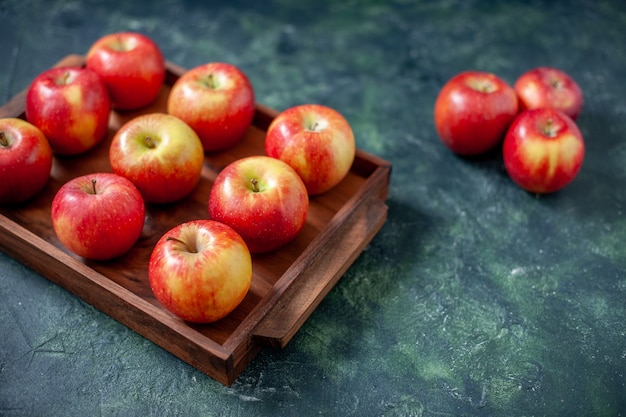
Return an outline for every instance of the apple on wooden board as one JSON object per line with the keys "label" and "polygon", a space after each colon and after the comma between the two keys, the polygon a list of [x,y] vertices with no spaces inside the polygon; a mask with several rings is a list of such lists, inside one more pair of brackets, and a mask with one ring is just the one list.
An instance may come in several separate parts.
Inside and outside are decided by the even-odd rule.
{"label": "apple on wooden board", "polygon": [[38,75],[32,82],[27,91],[25,106],[25,114],[28,121],[38,127],[44,134],[54,152],[61,155],[75,155],[83,153],[93,148],[104,139],[108,130],[109,113],[111,108],[109,95],[101,78],[93,71],[80,67],[71,66],[52,68],[47,70]]}
{"label": "apple on wooden board", "polygon": [[536,67],[522,74],[516,81],[514,85],[514,89],[519,99],[520,107],[521,110],[533,109],[544,107],[551,107],[564,113],[574,120],[580,115],[583,105],[583,91],[573,78],[563,71],[559,69],[550,67]]}
{"label": "apple on wooden board", "polygon": [[53,228],[60,242],[71,251],[84,258],[101,261],[113,259],[127,253],[134,245],[141,235],[145,219],[145,206],[141,195],[137,189],[129,180],[112,173],[95,173],[73,178],[62,185],[54,196],[51,207],[51,216]]}
{"label": "apple on wooden board", "polygon": [[434,117],[435,127],[442,142],[451,150],[460,155],[468,156],[482,154],[492,149],[501,142],[510,124],[518,113],[518,99],[513,88],[502,79],[494,74],[481,71],[467,71],[458,74],[450,79],[441,89],[436,100],[434,108]]}
{"label": "apple on wooden board", "polygon": [[127,178],[134,183],[141,193],[145,201],[151,203],[170,203],[180,200],[192,192],[200,180],[204,159],[204,152],[197,134],[183,121],[173,116],[163,113],[151,113],[134,117],[123,125],[116,133],[110,145],[109,158],[113,172]]}
{"label": "apple on wooden board", "polygon": [[231,227],[216,221],[203,219],[186,222],[174,227],[163,235],[156,244],[150,257],[148,272],[150,285],[156,299],[169,311],[183,320],[196,323],[210,323],[219,320],[232,312],[244,299],[250,287],[252,279],[252,261],[250,252],[242,238]]}
{"label": "apple on wooden board", "polygon": [[22,203],[39,193],[49,181],[52,165],[52,151],[46,138],[39,128],[23,119],[15,118],[0,118],[0,205],[10,205]]}
{"label": "apple on wooden board", "polygon": [[581,133],[575,122],[567,115],[557,110],[550,108],[540,108],[532,110],[523,111],[510,126],[503,143],[503,156],[505,167],[512,180],[525,190],[534,193],[550,193],[560,190],[571,182],[577,175],[582,165],[585,152],[585,144]]}
{"label": "apple on wooden board", "polygon": [[262,155],[240,158],[226,166],[217,176],[211,189],[208,206],[210,217],[214,220],[222,222],[230,226],[241,235],[252,253],[269,252],[293,240],[304,226],[308,212],[309,200],[305,185],[295,171],[287,164],[277,159]]}
{"label": "apple on wooden board", "polygon": [[356,148],[353,131],[347,120],[337,111],[326,106],[314,104],[305,104],[286,109],[277,116],[268,128],[265,141],[265,155],[279,159],[288,164],[295,170],[302,179],[310,195],[317,195],[325,192],[336,186],[348,173],[354,160]]}
{"label": "apple on wooden board", "polygon": [[146,106],[156,100],[164,83],[166,71],[164,57],[159,47],[154,40],[147,36],[136,32],[119,32],[106,35],[93,42],[86,55],[86,67],[99,74],[108,89],[113,107],[119,110],[135,110]]}
{"label": "apple on wooden board", "polygon": [[233,146],[243,138],[251,124],[255,113],[255,99],[253,87],[245,74],[237,67],[228,63],[212,62],[190,69],[179,78],[172,87],[167,101],[167,112],[183,120],[193,128],[201,139],[204,149],[209,152],[227,149]]}

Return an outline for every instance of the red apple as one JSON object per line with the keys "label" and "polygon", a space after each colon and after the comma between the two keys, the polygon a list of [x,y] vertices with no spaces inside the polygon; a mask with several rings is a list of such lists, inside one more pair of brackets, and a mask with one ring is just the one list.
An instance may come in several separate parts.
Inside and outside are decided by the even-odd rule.
{"label": "red apple", "polygon": [[457,154],[466,156],[482,154],[492,149],[501,142],[510,124],[518,113],[518,99],[513,89],[502,79],[494,74],[478,71],[467,71],[456,75],[447,82],[440,91],[436,100],[434,110],[434,120],[436,129],[441,140],[447,147]]}
{"label": "red apple", "polygon": [[520,76],[513,86],[519,100],[521,110],[549,107],[562,111],[575,121],[582,109],[583,103],[583,94],[581,88],[572,77],[560,69],[548,67],[537,67],[526,72]]}
{"label": "red apple", "polygon": [[113,107],[120,110],[135,110],[146,106],[156,100],[164,83],[166,71],[164,57],[158,45],[148,36],[134,32],[120,32],[103,36],[92,44],[86,55],[86,67],[99,74],[104,81],[110,94]]}
{"label": "red apple", "polygon": [[266,155],[282,160],[291,166],[302,179],[310,195],[315,195],[323,193],[336,186],[349,172],[355,157],[355,141],[353,132],[349,123],[339,112],[326,106],[313,104],[306,104],[289,108],[278,115],[272,122],[267,131],[265,143],[265,149]]}
{"label": "red apple", "polygon": [[131,180],[140,191],[146,202],[157,203],[168,203],[180,200],[191,192],[199,182],[204,161],[204,154],[201,142],[195,132],[183,121],[173,116],[163,113],[153,113],[138,116],[128,121],[118,130],[112,140],[109,153],[110,162],[113,172]]}
{"label": "red apple", "polygon": [[230,226],[241,235],[252,253],[270,252],[294,239],[303,227],[307,216],[309,201],[306,189],[298,174],[287,164],[277,159],[266,156],[259,155],[238,159],[231,163],[218,174],[211,189],[208,206],[210,217],[214,220],[222,222]]}
{"label": "red apple", "polygon": [[29,122],[16,118],[0,118],[0,205],[18,204],[30,199],[42,190],[49,180],[52,166],[52,152],[48,142],[41,130]]}
{"label": "red apple", "polygon": [[180,77],[174,84],[168,97],[167,112],[182,119],[194,129],[202,141],[205,151],[214,151],[223,150],[233,146],[243,138],[251,124],[255,113],[255,98],[253,88],[248,78],[240,69],[233,65],[225,63],[207,63],[189,70]]}
{"label": "red apple", "polygon": [[71,251],[83,258],[102,261],[118,257],[128,252],[139,238],[143,228],[145,212],[144,202],[138,190],[129,180],[111,173],[95,173],[74,178],[62,185],[53,199],[51,207],[51,217],[54,230],[59,240]]}
{"label": "red apple", "polygon": [[163,235],[155,246],[151,255],[148,269],[149,281],[155,297],[167,310],[186,321],[198,323],[208,323],[217,321],[232,312],[241,302],[249,290],[252,278],[252,262],[251,255],[242,238],[230,226],[211,220],[195,220],[176,226]]}
{"label": "red apple", "polygon": [[54,152],[63,155],[74,155],[86,152],[100,143],[107,133],[110,109],[110,99],[104,83],[96,73],[81,67],[56,67],[45,71],[36,77],[28,88],[25,105],[25,114],[28,121],[38,127],[44,134]]}
{"label": "red apple", "polygon": [[577,175],[581,167],[585,152],[585,147],[582,135],[575,122],[566,114],[551,108],[541,108],[522,112],[511,125],[504,140],[503,149],[503,156],[506,170],[514,182],[527,191],[535,193],[550,193],[561,189],[571,182]]}

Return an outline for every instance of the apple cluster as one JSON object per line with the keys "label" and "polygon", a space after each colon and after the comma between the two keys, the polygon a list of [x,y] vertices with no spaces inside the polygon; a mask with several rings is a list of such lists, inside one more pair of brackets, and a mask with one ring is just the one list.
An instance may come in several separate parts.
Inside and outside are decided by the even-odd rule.
{"label": "apple cluster", "polygon": [[[148,265],[149,282],[155,296],[170,312],[187,321],[201,323],[213,322],[229,314],[243,300],[252,282],[252,254],[271,252],[295,239],[305,225],[311,196],[322,194],[336,186],[348,173],[355,157],[355,139],[350,125],[340,113],[324,105],[302,104],[279,113],[266,131],[264,155],[254,155],[236,160],[219,172],[212,185],[207,203],[207,218],[188,221],[169,230],[155,244]],[[73,178],[59,188],[50,204],[52,225],[60,242],[77,256],[96,261],[107,261],[124,255],[133,248],[143,232],[147,205],[176,203],[190,194],[201,180],[206,153],[224,151],[238,144],[251,126],[256,110],[254,90],[247,76],[233,64],[210,62],[185,71],[172,85],[167,96],[166,112],[155,113],[140,111],[113,134],[108,153],[111,172],[98,172]],[[19,204],[31,198],[44,188],[51,174],[53,156],[78,157],[99,145],[108,134],[110,111],[124,112],[141,110],[156,101],[163,90],[166,74],[165,58],[154,40],[135,32],[122,32],[102,36],[88,50],[84,66],[58,67],[44,71],[34,79],[27,91],[24,118],[0,119],[0,173],[10,169],[17,180],[0,182],[0,204]]]}
{"label": "apple cluster", "polygon": [[581,112],[583,103],[583,92],[572,77],[560,69],[549,67],[536,67],[522,74],[512,87],[495,74],[479,71],[468,71],[460,73],[450,79],[441,89],[434,105],[434,122],[439,137],[446,146],[458,155],[471,156],[486,153],[501,144],[505,169],[512,180],[526,191],[539,194],[556,192],[570,183],[577,175],[582,165],[585,149],[583,137],[575,121]]}

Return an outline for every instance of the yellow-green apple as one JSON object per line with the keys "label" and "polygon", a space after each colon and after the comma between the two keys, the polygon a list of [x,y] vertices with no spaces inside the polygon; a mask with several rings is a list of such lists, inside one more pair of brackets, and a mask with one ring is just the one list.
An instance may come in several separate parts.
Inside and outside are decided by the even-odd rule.
{"label": "yellow-green apple", "polygon": [[567,115],[557,110],[550,108],[541,108],[523,111],[512,123],[505,137],[503,145],[503,157],[506,170],[514,182],[527,191],[538,194],[555,192],[561,189],[571,182],[577,175],[583,162],[585,151],[585,144],[581,133],[575,122]]}
{"label": "yellow-green apple", "polygon": [[513,88],[497,75],[488,72],[478,71],[466,71],[456,75],[446,82],[440,91],[436,99],[434,109],[434,121],[436,130],[442,142],[456,154],[466,156],[482,154],[494,148],[500,144],[510,124],[518,113],[519,106],[517,97]]}
{"label": "yellow-green apple", "polygon": [[269,252],[293,240],[304,226],[308,212],[309,200],[306,188],[297,173],[287,164],[277,159],[262,155],[241,158],[232,162],[219,173],[212,186],[208,205],[210,217],[214,220],[227,224],[240,234],[252,253]]}
{"label": "yellow-green apple", "polygon": [[46,138],[39,128],[23,119],[15,118],[0,118],[0,205],[19,204],[38,194],[46,185],[50,177],[52,162],[52,151]]}
{"label": "yellow-green apple", "polygon": [[33,80],[27,91],[25,106],[26,119],[40,129],[47,138],[52,149],[56,153],[62,155],[75,155],[83,153],[93,148],[105,137],[108,130],[109,113],[111,108],[109,95],[101,78],[93,71],[80,67],[69,66],[52,68],[41,73]]}
{"label": "yellow-green apple", "polygon": [[567,73],[559,69],[551,67],[536,67],[522,74],[516,81],[514,85],[514,90],[518,96],[521,110],[541,108],[542,107],[551,107],[564,113],[574,120],[580,115],[583,105],[583,94],[582,90],[576,81]]}
{"label": "yellow-green apple", "polygon": [[194,129],[202,141],[205,151],[214,151],[223,150],[233,146],[243,138],[251,124],[255,113],[255,98],[253,88],[248,78],[238,67],[228,63],[212,62],[198,66],[187,71],[174,83],[168,97],[167,112],[182,119]]}
{"label": "yellow-green apple", "polygon": [[155,245],[150,258],[148,270],[149,282],[156,299],[169,311],[183,320],[198,323],[209,323],[214,322],[230,314],[244,299],[250,287],[252,279],[252,261],[250,252],[242,238],[231,227],[216,221],[203,219],[191,221],[177,225],[164,234]]}
{"label": "yellow-green apple", "polygon": [[101,261],[113,259],[129,252],[140,236],[143,228],[145,217],[145,206],[141,195],[137,189],[129,180],[112,173],[99,172],[73,178],[62,185],[54,196],[51,207],[51,217],[54,230],[60,242],[72,252],[84,258]]}
{"label": "yellow-green apple", "polygon": [[354,160],[356,148],[354,136],[351,126],[344,116],[337,111],[326,106],[315,104],[303,104],[286,109],[276,117],[268,128],[265,141],[265,151],[266,155],[282,160],[291,166],[302,179],[310,195],[317,195],[325,192],[336,186],[348,173]]}
{"label": "yellow-green apple", "polygon": [[204,152],[200,140],[195,132],[183,121],[173,116],[163,113],[151,113],[134,117],[124,124],[115,134],[110,145],[109,158],[113,172],[131,180],[140,191],[146,202],[153,203],[169,203],[180,200],[193,191],[200,179],[204,160]]}
{"label": "yellow-green apple", "polygon": [[108,34],[96,40],[90,47],[86,55],[86,67],[99,74],[104,81],[109,92],[113,108],[121,110],[135,110],[146,106],[156,100],[164,83],[166,73],[164,56],[156,42],[148,36],[135,32],[120,32]]}

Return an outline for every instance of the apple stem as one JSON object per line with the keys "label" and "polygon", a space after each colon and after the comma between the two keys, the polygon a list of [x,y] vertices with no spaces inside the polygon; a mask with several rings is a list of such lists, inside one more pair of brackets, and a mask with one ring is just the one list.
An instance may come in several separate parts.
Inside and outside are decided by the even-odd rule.
{"label": "apple stem", "polygon": [[9,142],[3,131],[0,131],[0,146],[7,147],[9,144]]}
{"label": "apple stem", "polygon": [[97,180],[95,178],[91,180],[93,193],[94,195],[97,194],[96,188],[96,184]]}
{"label": "apple stem", "polygon": [[260,190],[258,186],[258,180],[257,178],[253,178],[252,180],[251,178],[251,183],[253,192],[259,192]]}
{"label": "apple stem", "polygon": [[213,74],[212,73],[207,76],[207,77],[202,79],[202,84],[212,89],[215,89],[217,86],[215,79]]}
{"label": "apple stem", "polygon": [[544,128],[544,132],[546,136],[551,137],[551,138],[556,136],[555,128],[554,128],[552,119],[548,119]]}
{"label": "apple stem", "polygon": [[187,243],[175,237],[169,236],[167,236],[166,239],[168,241],[173,241],[181,244],[191,253],[197,253],[197,250],[188,245]]}
{"label": "apple stem", "polygon": [[155,142],[151,136],[146,136],[145,139],[146,146],[151,149],[153,149],[156,147],[156,143]]}

